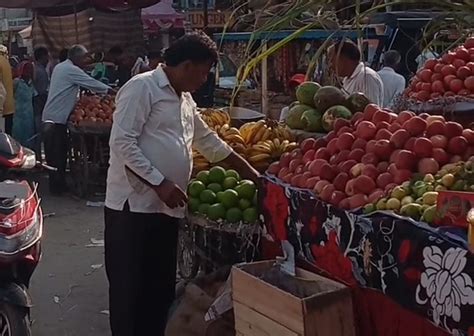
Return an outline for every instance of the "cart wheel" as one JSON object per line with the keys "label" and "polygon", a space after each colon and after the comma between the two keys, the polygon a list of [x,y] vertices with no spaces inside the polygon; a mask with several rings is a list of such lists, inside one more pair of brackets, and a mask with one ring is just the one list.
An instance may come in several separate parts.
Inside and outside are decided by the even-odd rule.
{"label": "cart wheel", "polygon": [[190,230],[185,228],[179,230],[178,239],[178,251],[177,255],[178,263],[178,272],[181,278],[185,280],[190,280],[194,278],[197,274],[199,270],[200,264],[200,258],[195,249],[194,244],[192,240]]}

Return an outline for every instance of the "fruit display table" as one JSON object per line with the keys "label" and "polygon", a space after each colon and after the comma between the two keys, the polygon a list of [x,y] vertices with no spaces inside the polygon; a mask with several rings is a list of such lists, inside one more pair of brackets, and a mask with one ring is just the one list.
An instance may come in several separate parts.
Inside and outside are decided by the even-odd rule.
{"label": "fruit display table", "polygon": [[78,125],[71,123],[68,124],[70,139],[69,165],[74,185],[74,191],[79,197],[83,197],[87,196],[94,191],[105,191],[105,187],[106,175],[108,167],[109,151],[108,143],[110,135],[110,125],[100,125],[84,122]]}
{"label": "fruit display table", "polygon": [[[259,192],[261,209],[268,234],[275,242],[289,241],[301,265],[310,270],[323,273],[352,287],[358,335],[413,335],[422,336],[467,335],[474,328],[474,255],[469,249],[466,238],[440,228],[436,229],[404,217],[377,212],[370,215],[362,215],[343,210],[315,198],[311,192],[291,187],[275,179],[264,178]],[[266,259],[276,257],[270,248],[263,252]]]}
{"label": "fruit display table", "polygon": [[180,226],[178,245],[178,270],[182,279],[193,279],[201,268],[206,274],[226,265],[231,265],[242,262],[256,260],[260,253],[259,244],[261,233],[260,224],[229,223],[219,222],[210,220],[202,216],[189,214]]}

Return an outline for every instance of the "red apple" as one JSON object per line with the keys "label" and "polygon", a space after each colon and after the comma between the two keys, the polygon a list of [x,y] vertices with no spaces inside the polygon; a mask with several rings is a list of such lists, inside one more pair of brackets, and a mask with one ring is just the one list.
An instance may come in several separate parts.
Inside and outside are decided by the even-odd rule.
{"label": "red apple", "polygon": [[367,143],[367,141],[363,139],[357,138],[354,142],[352,146],[352,149],[356,149],[357,148],[365,150]]}
{"label": "red apple", "polygon": [[356,134],[357,137],[367,140],[369,140],[373,139],[377,131],[377,129],[373,122],[367,121],[362,121],[357,125]]}
{"label": "red apple", "polygon": [[309,167],[309,171],[314,175],[312,176],[320,176],[322,167],[327,164],[327,161],[322,159],[316,159],[311,163]]}
{"label": "red apple", "polygon": [[412,173],[410,170],[402,169],[400,169],[396,171],[394,177],[394,183],[396,183],[398,185],[406,181],[410,180]]}
{"label": "red apple", "polygon": [[341,201],[345,199],[346,198],[346,194],[344,192],[336,190],[332,194],[329,202],[334,205],[337,206],[341,203]]}
{"label": "red apple", "polygon": [[315,151],[314,149],[310,149],[303,155],[303,159],[302,160],[305,165],[306,163],[314,160],[315,158]]}
{"label": "red apple", "polygon": [[433,158],[438,162],[440,166],[442,166],[448,163],[450,158],[449,156],[444,149],[440,148],[434,148],[433,151]]}
{"label": "red apple", "polygon": [[350,133],[342,133],[338,138],[337,146],[341,151],[347,149],[351,149],[355,139],[354,135]]}
{"label": "red apple", "polygon": [[384,189],[388,184],[393,183],[393,177],[390,173],[386,172],[384,172],[378,176],[376,182],[378,187]]}
{"label": "red apple", "polygon": [[445,122],[437,120],[433,120],[427,127],[426,132],[426,136],[429,137],[436,135],[444,135],[446,131],[446,129]]}
{"label": "red apple", "polygon": [[313,138],[307,138],[300,143],[300,147],[303,152],[304,153],[305,153],[310,150],[316,148],[316,140]]}
{"label": "red apple", "polygon": [[462,136],[455,136],[450,139],[448,143],[448,153],[462,155],[464,154],[468,147],[468,141]]}
{"label": "red apple", "polygon": [[366,195],[362,194],[357,194],[355,195],[350,197],[349,200],[350,209],[356,209],[366,205],[368,202],[368,198]]}
{"label": "red apple", "polygon": [[371,193],[376,187],[376,185],[373,179],[368,176],[364,175],[360,175],[354,179],[354,191],[357,193],[365,194],[367,195]]}
{"label": "red apple", "polygon": [[283,153],[280,158],[280,163],[281,167],[288,167],[291,160],[291,154],[288,152],[284,153]]}
{"label": "red apple", "polygon": [[434,148],[443,148],[443,149],[447,148],[448,140],[446,136],[442,135],[435,135],[431,137],[430,140]]}
{"label": "red apple", "polygon": [[338,169],[342,172],[349,173],[352,167],[358,163],[354,160],[349,160],[338,164]]}
{"label": "red apple", "polygon": [[367,153],[362,157],[361,162],[365,164],[371,164],[375,165],[378,164],[379,161],[377,155],[374,153]]}
{"label": "red apple", "polygon": [[463,132],[463,129],[462,125],[456,122],[452,122],[450,121],[445,123],[445,135],[449,138],[453,138],[457,136],[461,136]]}
{"label": "red apple", "polygon": [[346,185],[349,180],[350,179],[348,174],[344,172],[341,172],[335,177],[333,183],[336,189],[336,190],[343,191],[345,190]]}
{"label": "red apple", "polygon": [[401,150],[395,159],[395,164],[398,169],[405,169],[409,170],[413,169],[416,165],[416,157],[414,153],[410,151],[405,150]]}
{"label": "red apple", "polygon": [[418,172],[425,175],[428,174],[436,174],[439,170],[440,167],[438,162],[433,158],[422,158],[418,163]]}
{"label": "red apple", "polygon": [[380,158],[386,160],[390,158],[390,154],[392,153],[393,149],[393,147],[389,140],[385,139],[381,139],[376,142],[375,147],[375,154]]}
{"label": "red apple", "polygon": [[416,116],[410,119],[403,124],[403,128],[407,130],[412,136],[418,136],[424,133],[426,129],[427,125],[427,122],[421,118]]}
{"label": "red apple", "polygon": [[348,157],[349,160],[354,160],[358,162],[360,162],[365,153],[365,152],[363,149],[357,148],[351,151]]}
{"label": "red apple", "polygon": [[365,175],[370,177],[371,179],[376,180],[379,174],[379,172],[375,165],[369,164],[367,164],[363,167],[362,171],[362,175]]}
{"label": "red apple", "polygon": [[433,145],[430,139],[428,139],[424,137],[420,137],[415,140],[413,150],[415,154],[419,157],[424,158],[433,156],[432,155],[433,149]]}
{"label": "red apple", "polygon": [[400,149],[404,148],[405,144],[411,136],[410,135],[408,131],[404,129],[401,129],[392,134],[390,141],[393,145],[395,149],[396,148]]}

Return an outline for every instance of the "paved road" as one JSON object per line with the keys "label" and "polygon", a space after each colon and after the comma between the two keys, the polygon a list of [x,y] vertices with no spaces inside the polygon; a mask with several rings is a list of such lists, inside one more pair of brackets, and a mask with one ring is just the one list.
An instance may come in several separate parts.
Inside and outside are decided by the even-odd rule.
{"label": "paved road", "polygon": [[34,336],[108,336],[108,316],[102,311],[107,310],[107,288],[103,262],[103,247],[86,247],[94,239],[103,239],[103,231],[102,208],[86,207],[85,200],[75,200],[69,197],[64,198],[48,197],[47,193],[40,193],[43,197],[43,208],[45,213],[55,212],[55,216],[45,219],[43,246],[43,258],[38,268],[33,276],[31,292],[35,306],[32,312]]}

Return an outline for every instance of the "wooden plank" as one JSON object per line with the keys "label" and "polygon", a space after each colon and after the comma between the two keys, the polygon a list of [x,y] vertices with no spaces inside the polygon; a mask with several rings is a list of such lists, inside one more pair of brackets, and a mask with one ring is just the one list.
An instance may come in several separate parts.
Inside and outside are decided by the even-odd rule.
{"label": "wooden plank", "polygon": [[253,310],[246,306],[234,301],[234,312],[236,323],[237,329],[242,331],[246,334],[253,335],[253,334],[257,335],[270,336],[276,335],[281,336],[298,336],[298,334],[290,330],[284,326],[272,320]]}
{"label": "wooden plank", "polygon": [[305,317],[305,327],[306,335],[323,336],[327,335],[336,336],[355,336],[355,332],[352,301],[350,295],[331,304],[322,306],[320,309],[313,310],[307,313]]}
{"label": "wooden plank", "polygon": [[[246,272],[234,267],[232,271],[232,288],[234,301],[241,303],[269,318],[275,321],[279,321],[282,325],[299,334],[304,334],[304,330],[303,307],[301,299],[295,297],[269,284]],[[257,267],[261,267],[265,265],[257,265]]]}

